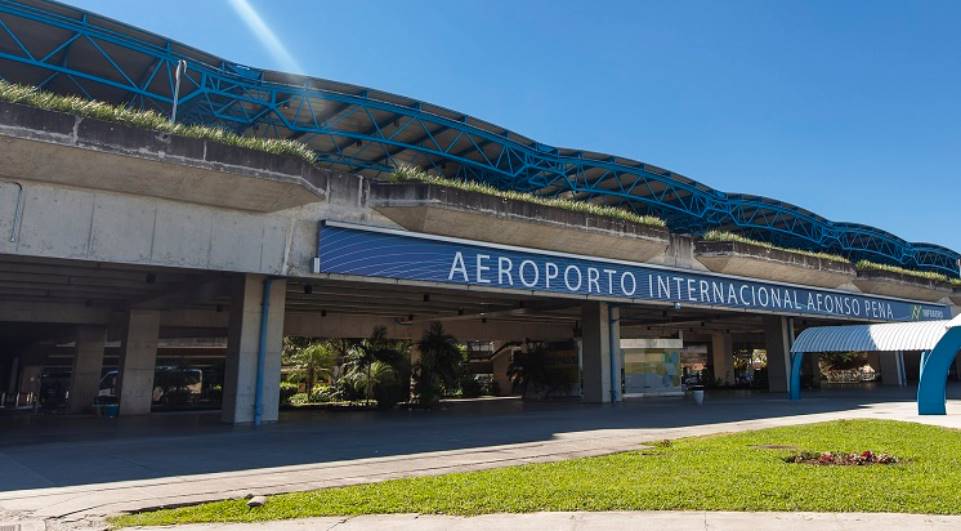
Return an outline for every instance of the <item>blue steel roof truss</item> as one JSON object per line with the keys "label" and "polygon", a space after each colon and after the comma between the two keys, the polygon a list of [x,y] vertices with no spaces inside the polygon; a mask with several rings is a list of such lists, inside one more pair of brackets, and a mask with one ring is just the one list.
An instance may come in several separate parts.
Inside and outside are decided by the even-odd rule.
{"label": "blue steel roof truss", "polygon": [[[426,103],[371,97],[367,89],[350,92],[325,87],[323,81],[292,76],[283,82],[264,79],[266,72],[220,60],[203,60],[180,45],[147,37],[139,30],[91,22],[92,14],[40,0],[0,0],[0,77],[17,82],[29,82],[48,89],[165,113],[171,109],[176,64],[183,59],[189,66],[182,80],[178,114],[184,122],[218,125],[249,135],[300,139],[315,148],[319,162],[374,176],[389,172],[400,163],[412,164],[453,178],[486,182],[501,188],[610,204],[663,218],[673,230],[696,234],[715,228],[737,231],[773,243],[844,254],[854,259],[866,259],[957,276],[959,254],[938,245],[909,243],[877,228],[829,221],[785,202],[721,192],[667,171],[613,157],[559,149],[523,139],[509,132],[479,126],[468,116],[424,109]],[[59,42],[41,44],[20,36],[19,27],[42,27],[51,36],[59,36]],[[84,57],[95,55],[101,64],[97,68],[77,66],[70,58],[79,44],[85,46]]]}

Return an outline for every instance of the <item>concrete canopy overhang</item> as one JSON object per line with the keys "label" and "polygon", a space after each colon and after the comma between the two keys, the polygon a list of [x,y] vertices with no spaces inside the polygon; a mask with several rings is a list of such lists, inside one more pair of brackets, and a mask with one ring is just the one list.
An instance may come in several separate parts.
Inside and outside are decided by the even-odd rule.
{"label": "concrete canopy overhang", "polygon": [[854,267],[848,262],[840,262],[801,253],[763,247],[735,241],[711,241],[699,240],[695,246],[695,255],[698,261],[706,265],[709,270],[720,273],[745,276],[782,282],[786,281],[799,284],[831,288],[838,288],[850,284],[857,276]]}
{"label": "concrete canopy overhang", "polygon": [[11,180],[26,180],[169,199],[219,207],[258,212],[271,212],[321,201],[326,197],[326,174],[300,159],[229,146],[210,141],[164,134],[134,127],[14,104],[0,102],[0,175]]}
{"label": "concrete canopy overhang", "polygon": [[424,183],[391,184],[377,183],[371,186],[371,202],[373,209],[410,231],[488,242],[627,260],[647,261],[665,252],[669,244],[669,232],[664,228],[516,200],[510,201],[488,194]]}

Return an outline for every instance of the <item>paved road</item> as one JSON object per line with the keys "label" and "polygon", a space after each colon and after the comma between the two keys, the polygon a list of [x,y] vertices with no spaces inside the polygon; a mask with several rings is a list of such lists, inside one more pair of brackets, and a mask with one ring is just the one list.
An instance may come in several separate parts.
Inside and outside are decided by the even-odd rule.
{"label": "paved road", "polygon": [[5,438],[0,444],[0,512],[24,518],[53,518],[62,523],[94,521],[116,512],[228,498],[251,492],[267,494],[368,482],[406,476],[434,474],[602,454],[634,449],[655,440],[846,418],[883,418],[916,421],[961,428],[961,401],[949,400],[949,416],[917,417],[911,390],[878,389],[871,392],[817,393],[796,403],[768,394],[746,396],[711,395],[702,407],[680,400],[641,401],[615,406],[571,404],[525,404],[518,401],[495,401],[456,405],[439,412],[349,413],[286,413],[278,424],[256,429],[221,426],[214,415],[157,415],[151,418],[106,419],[61,417],[12,422],[2,427]]}
{"label": "paved road", "polygon": [[[747,530],[812,531],[836,530],[849,531],[958,530],[961,526],[961,517],[893,514],[838,513],[749,513],[727,512],[663,512],[536,513],[519,515],[513,514],[498,514],[467,518],[446,516],[382,515],[351,518],[319,518],[257,524],[230,524],[178,526],[175,531],[329,531],[335,529],[339,531],[537,531],[548,529],[555,531],[615,531],[633,529],[646,529],[660,531],[743,531]],[[168,528],[135,528],[157,531]]]}

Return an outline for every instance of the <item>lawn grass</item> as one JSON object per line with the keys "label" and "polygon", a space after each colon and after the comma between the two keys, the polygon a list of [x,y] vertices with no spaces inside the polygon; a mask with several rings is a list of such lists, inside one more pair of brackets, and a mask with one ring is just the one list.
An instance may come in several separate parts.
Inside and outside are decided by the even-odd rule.
{"label": "lawn grass", "polygon": [[[605,456],[447,475],[396,480],[379,483],[272,496],[264,507],[249,510],[242,499],[117,517],[111,523],[117,526],[182,524],[192,522],[257,521],[304,517],[385,513],[410,513],[472,515],[500,512],[636,510],[680,510],[882,512],[961,514],[961,432],[913,423],[856,419],[725,435],[682,439],[646,450]],[[895,465],[831,467],[784,463],[784,458],[799,451],[860,451],[869,450],[897,455],[903,461]],[[779,445],[795,448],[762,448]]]}

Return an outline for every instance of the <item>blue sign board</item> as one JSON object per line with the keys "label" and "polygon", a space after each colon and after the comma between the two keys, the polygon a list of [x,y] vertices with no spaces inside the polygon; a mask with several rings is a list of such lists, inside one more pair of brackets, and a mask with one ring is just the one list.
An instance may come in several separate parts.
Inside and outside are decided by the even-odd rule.
{"label": "blue sign board", "polygon": [[832,290],[761,281],[723,275],[662,268],[622,261],[595,258],[434,236],[410,232],[326,222],[321,224],[315,272],[364,277],[432,282],[452,285],[506,289],[546,295],[556,294],[589,296],[601,299],[640,302],[650,301],[701,307],[711,307],[793,315],[804,315],[876,321],[900,321],[950,319],[950,314],[946,306]]}

